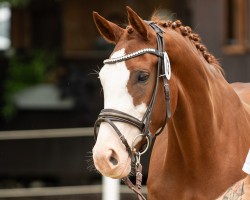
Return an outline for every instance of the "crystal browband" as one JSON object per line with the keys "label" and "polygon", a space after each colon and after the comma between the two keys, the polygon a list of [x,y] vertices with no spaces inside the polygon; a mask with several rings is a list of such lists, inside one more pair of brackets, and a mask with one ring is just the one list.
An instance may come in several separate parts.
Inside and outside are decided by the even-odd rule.
{"label": "crystal browband", "polygon": [[143,54],[148,53],[156,55],[160,57],[163,57],[163,52],[159,52],[158,50],[151,48],[144,48],[146,49],[142,49],[126,55],[120,57],[107,59],[102,62],[105,64],[112,64],[118,62],[124,61],[138,56]]}

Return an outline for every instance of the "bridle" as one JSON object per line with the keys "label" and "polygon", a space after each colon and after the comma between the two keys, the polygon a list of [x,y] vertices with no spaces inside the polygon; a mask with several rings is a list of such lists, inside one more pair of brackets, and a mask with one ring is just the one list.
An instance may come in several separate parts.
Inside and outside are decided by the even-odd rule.
{"label": "bridle", "polygon": [[[157,49],[148,48],[142,49],[137,51],[117,58],[113,58],[104,60],[104,64],[112,64],[128,60],[146,53],[152,54],[158,56],[158,63],[157,72],[154,89],[152,95],[150,102],[144,115],[142,121],[124,112],[113,109],[102,109],[95,123],[94,128],[94,135],[97,139],[98,132],[98,128],[102,122],[106,122],[113,128],[120,138],[120,139],[125,146],[128,153],[132,160],[136,160],[136,186],[130,181],[128,177],[123,178],[123,181],[137,194],[139,199],[146,199],[141,193],[140,188],[141,190],[142,172],[142,167],[140,163],[140,156],[147,150],[151,143],[152,135],[149,129],[150,125],[152,112],[156,97],[160,77],[164,78],[163,79],[166,105],[166,114],[164,122],[162,127],[156,132],[154,136],[159,135],[163,130],[167,122],[171,115],[170,108],[170,100],[168,80],[170,80],[171,73],[170,62],[167,54],[165,50],[164,37],[163,39],[164,30],[155,23],[150,21],[144,21],[151,26],[156,33],[157,37]],[[132,143],[132,150],[127,141],[123,135],[117,127],[114,122],[121,122],[129,124],[134,126],[140,130],[141,134],[140,134],[133,140],[135,141],[138,136],[142,136],[146,138],[146,147],[140,151],[137,152]]]}

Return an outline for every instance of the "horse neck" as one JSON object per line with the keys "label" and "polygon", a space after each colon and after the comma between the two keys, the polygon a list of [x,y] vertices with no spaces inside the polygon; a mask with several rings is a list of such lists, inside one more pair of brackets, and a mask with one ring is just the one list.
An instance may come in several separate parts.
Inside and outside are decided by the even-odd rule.
{"label": "horse neck", "polygon": [[[217,69],[212,65],[208,64],[202,56],[198,53],[197,49],[190,49],[191,44],[187,42],[186,48],[180,46],[186,42],[172,39],[167,41],[168,53],[171,62],[172,74],[171,78],[169,82],[170,88],[171,106],[172,116],[169,120],[167,126],[162,133],[156,139],[151,156],[148,183],[150,193],[161,189],[172,188],[166,192],[169,197],[180,197],[182,191],[188,192],[184,194],[205,194],[206,199],[214,199],[227,189],[232,184],[244,176],[241,170],[243,164],[250,144],[250,139],[247,135],[250,131],[244,124],[249,123],[244,115],[244,109],[240,100],[232,88]],[[183,199],[200,199],[184,197]],[[171,45],[171,40],[176,45]],[[160,177],[156,181],[154,177]]]}
{"label": "horse neck", "polygon": [[[174,68],[179,68],[179,71],[175,70],[174,82],[176,82],[177,92],[176,108],[172,119],[168,124],[169,139],[168,141],[169,149],[168,153],[170,160],[175,159],[178,153],[182,163],[182,164],[193,168],[203,168],[206,169],[216,161],[216,164],[224,155],[219,153],[227,144],[231,137],[235,139],[235,135],[226,135],[227,131],[230,132],[226,127],[222,127],[223,121],[226,116],[227,120],[227,123],[234,123],[233,109],[236,107],[241,108],[239,99],[229,84],[225,80],[223,76],[212,66],[202,60],[203,58],[192,59],[188,58],[180,60]],[[225,128],[225,132],[221,130]]]}

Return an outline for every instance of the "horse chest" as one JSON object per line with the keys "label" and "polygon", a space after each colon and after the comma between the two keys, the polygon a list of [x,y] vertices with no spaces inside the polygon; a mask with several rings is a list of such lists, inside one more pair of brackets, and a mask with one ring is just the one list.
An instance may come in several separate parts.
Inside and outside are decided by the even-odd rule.
{"label": "horse chest", "polygon": [[[203,194],[197,191],[192,190],[194,189],[189,189],[184,186],[183,187],[179,184],[180,185],[175,185],[161,184],[161,186],[158,186],[156,190],[153,190],[153,191],[149,189],[148,194],[148,200],[157,200],[161,199],[168,200],[176,199],[181,200],[209,200],[214,199],[209,196]],[[217,200],[221,200],[223,199],[219,199]]]}

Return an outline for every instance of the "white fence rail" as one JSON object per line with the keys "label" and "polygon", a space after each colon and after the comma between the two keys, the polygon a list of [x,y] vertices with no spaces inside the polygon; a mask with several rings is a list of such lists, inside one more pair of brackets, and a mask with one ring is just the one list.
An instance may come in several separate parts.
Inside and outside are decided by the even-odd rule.
{"label": "white fence rail", "polygon": [[88,127],[86,128],[75,128],[55,129],[50,129],[32,130],[28,130],[8,131],[0,131],[0,140],[7,140],[28,139],[33,139],[52,138],[56,138],[75,137],[82,137],[93,136],[93,129],[92,127]]}
{"label": "white fence rail", "polygon": [[[102,184],[103,185],[80,186],[51,187],[33,188],[8,189],[0,189],[0,198],[10,198],[33,197],[45,196],[70,195],[93,194],[102,194],[102,200],[120,200],[120,194],[131,194],[132,192],[125,186],[120,186],[120,180],[115,180],[107,177],[103,177]],[[93,137],[93,130],[92,126],[87,128],[72,128],[58,129],[36,130],[32,130],[10,131],[0,131],[0,141],[7,140],[23,140],[52,138],[83,137]],[[146,193],[146,189],[147,188],[143,187],[143,192]]]}

